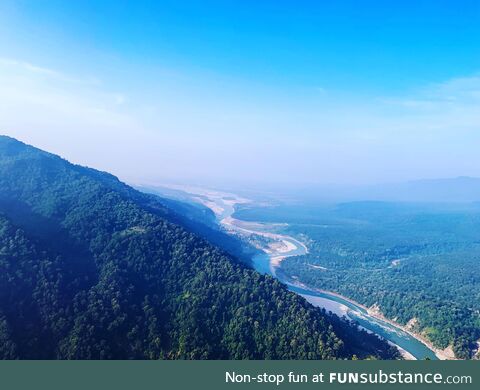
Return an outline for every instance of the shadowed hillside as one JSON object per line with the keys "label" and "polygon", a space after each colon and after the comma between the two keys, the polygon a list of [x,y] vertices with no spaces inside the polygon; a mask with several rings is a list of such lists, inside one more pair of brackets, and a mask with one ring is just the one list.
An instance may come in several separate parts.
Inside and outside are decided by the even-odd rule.
{"label": "shadowed hillside", "polygon": [[122,183],[111,175],[71,164],[61,158],[26,145],[8,137],[0,137],[0,358],[45,359],[327,359],[350,358],[355,354],[361,357],[396,358],[397,351],[375,337],[359,331],[347,323],[314,308],[273,279],[256,273],[181,225],[183,219],[155,196],[143,194]]}

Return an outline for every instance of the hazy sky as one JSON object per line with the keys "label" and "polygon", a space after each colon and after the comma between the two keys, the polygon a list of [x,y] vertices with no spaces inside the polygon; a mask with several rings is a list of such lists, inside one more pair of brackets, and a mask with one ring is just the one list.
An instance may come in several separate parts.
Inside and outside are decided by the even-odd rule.
{"label": "hazy sky", "polygon": [[480,177],[480,1],[409,1],[395,2],[377,1],[103,1],[0,1],[0,132],[61,155],[74,162],[106,170],[132,182],[148,181],[270,183],[369,183],[467,175]]}

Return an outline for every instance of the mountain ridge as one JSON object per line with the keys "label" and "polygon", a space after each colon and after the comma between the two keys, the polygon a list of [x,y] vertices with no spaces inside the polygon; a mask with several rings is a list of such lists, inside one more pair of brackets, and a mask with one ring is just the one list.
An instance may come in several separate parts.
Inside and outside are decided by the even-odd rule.
{"label": "mountain ridge", "polygon": [[397,358],[399,353],[384,341],[360,331],[347,322],[314,308],[273,279],[256,273],[228,254],[182,226],[182,217],[162,203],[160,198],[138,192],[109,174],[72,164],[61,158],[10,138],[0,137],[0,341],[0,357],[28,359],[346,359],[354,357]]}

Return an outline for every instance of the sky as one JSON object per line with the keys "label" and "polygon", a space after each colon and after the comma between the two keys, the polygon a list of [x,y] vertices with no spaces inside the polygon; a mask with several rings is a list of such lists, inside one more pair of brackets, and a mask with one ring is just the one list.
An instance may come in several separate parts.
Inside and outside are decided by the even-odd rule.
{"label": "sky", "polygon": [[60,155],[74,162],[110,172],[131,183],[163,183],[263,185],[328,184],[369,184],[433,178],[480,175],[480,1],[473,1],[320,1],[107,1],[19,1],[1,0],[0,5],[0,132]]}

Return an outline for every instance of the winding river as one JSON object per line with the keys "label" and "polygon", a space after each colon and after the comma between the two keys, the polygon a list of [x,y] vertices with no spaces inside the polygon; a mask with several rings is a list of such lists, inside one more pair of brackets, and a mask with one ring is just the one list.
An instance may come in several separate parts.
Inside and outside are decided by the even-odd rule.
{"label": "winding river", "polygon": [[243,221],[234,218],[235,205],[249,202],[234,195],[211,191],[193,192],[187,188],[186,192],[199,195],[194,200],[202,203],[213,210],[219,224],[232,233],[262,236],[283,244],[283,250],[265,251],[254,256],[252,260],[254,267],[258,272],[274,276],[287,285],[290,290],[302,296],[314,306],[321,307],[340,316],[344,316],[358,322],[359,326],[370,332],[377,334],[398,347],[407,358],[439,360],[434,351],[417,338],[391,323],[370,315],[366,308],[350,300],[344,298],[333,293],[316,291],[305,286],[294,285],[284,278],[281,273],[276,273],[274,264],[276,259],[283,259],[290,256],[304,255],[309,251],[302,243],[290,236],[269,232],[262,224]]}

